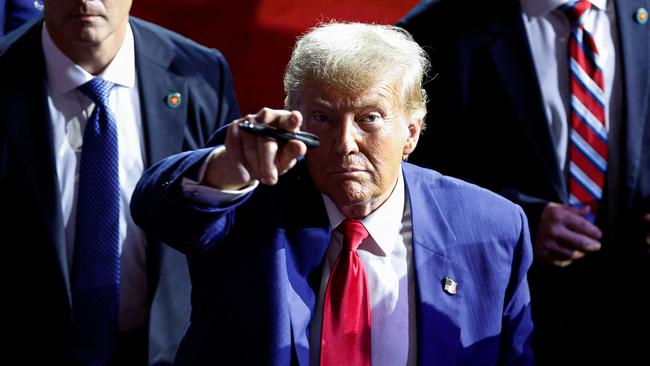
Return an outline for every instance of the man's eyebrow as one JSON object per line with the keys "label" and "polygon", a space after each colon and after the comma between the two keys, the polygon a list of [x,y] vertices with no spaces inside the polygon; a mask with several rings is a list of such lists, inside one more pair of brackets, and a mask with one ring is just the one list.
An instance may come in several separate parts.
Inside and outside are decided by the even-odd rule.
{"label": "man's eyebrow", "polygon": [[[358,109],[364,109],[373,108],[384,109],[386,102],[380,97],[379,96],[369,99],[365,99],[361,98],[357,99],[353,99],[350,103],[351,107]],[[331,102],[320,97],[316,98],[312,99],[307,103],[314,107],[319,107],[331,110],[339,108],[331,103]]]}
{"label": "man's eyebrow", "polygon": [[324,99],[320,98],[316,98],[312,100],[311,99],[310,104],[317,106],[322,107],[329,109],[333,109],[333,108],[332,104],[328,101]]}

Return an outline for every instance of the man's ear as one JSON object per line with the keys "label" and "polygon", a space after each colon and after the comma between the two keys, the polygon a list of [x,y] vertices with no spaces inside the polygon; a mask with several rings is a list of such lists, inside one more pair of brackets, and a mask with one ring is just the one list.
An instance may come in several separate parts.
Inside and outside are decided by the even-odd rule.
{"label": "man's ear", "polygon": [[423,118],[417,118],[413,117],[409,120],[408,127],[408,133],[405,145],[403,151],[403,158],[406,159],[414,150],[419,140],[420,135],[422,130],[423,122],[424,124]]}

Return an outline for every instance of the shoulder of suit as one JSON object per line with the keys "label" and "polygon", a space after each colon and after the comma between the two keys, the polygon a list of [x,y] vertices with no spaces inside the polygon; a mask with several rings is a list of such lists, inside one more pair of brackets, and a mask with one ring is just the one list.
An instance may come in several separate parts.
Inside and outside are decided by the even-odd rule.
{"label": "shoulder of suit", "polygon": [[208,64],[220,63],[225,63],[225,59],[223,55],[219,50],[205,46],[178,33],[153,23],[131,16],[130,21],[136,40],[139,36],[147,40],[154,40],[174,53],[175,59],[180,62],[191,62],[195,68],[203,63]]}
{"label": "shoulder of suit", "polygon": [[43,21],[42,16],[39,16],[10,33],[5,36],[0,38],[0,81],[0,86],[6,86],[10,84],[9,80],[16,82],[21,80],[26,81],[31,78],[40,78],[45,71],[45,68],[41,43],[41,32]]}
{"label": "shoulder of suit", "polygon": [[411,202],[412,211],[421,213],[429,211],[434,207],[444,216],[445,220],[455,233],[459,244],[483,235],[500,238],[501,245],[511,246],[518,242],[522,232],[526,231],[527,223],[526,218],[521,207],[501,196],[477,185],[455,178],[443,175],[431,170],[411,165],[405,168],[405,182]]}
{"label": "shoulder of suit", "polygon": [[[502,9],[518,5],[519,0],[500,0],[496,1],[474,0],[424,0],[408,12],[403,18],[398,21],[397,25],[403,27],[416,36],[416,39],[421,38],[444,36],[445,32],[462,29],[482,22],[489,18],[494,14],[500,13]],[[436,34],[441,32],[442,29],[443,34]]]}
{"label": "shoulder of suit", "polygon": [[22,25],[22,26],[7,34],[0,38],[0,57],[11,48],[18,47],[26,42],[24,41],[30,41],[36,37],[40,42],[40,30],[43,23],[43,16],[39,16]]}
{"label": "shoulder of suit", "polygon": [[408,163],[404,163],[403,168],[405,176],[405,181],[409,190],[419,190],[433,195],[433,198],[443,206],[450,205],[472,208],[480,208],[480,210],[473,210],[480,212],[509,212],[513,214],[520,210],[517,205],[505,198],[487,189],[463,180],[449,176],[443,175],[433,170],[421,167]]}

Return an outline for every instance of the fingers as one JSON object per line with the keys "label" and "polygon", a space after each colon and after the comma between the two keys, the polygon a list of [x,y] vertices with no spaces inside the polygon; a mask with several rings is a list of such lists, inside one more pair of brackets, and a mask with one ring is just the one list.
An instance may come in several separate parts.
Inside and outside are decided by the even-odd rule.
{"label": "fingers", "polygon": [[569,228],[574,231],[594,239],[599,240],[602,236],[602,232],[599,228],[586,218],[591,211],[589,206],[582,207],[580,208],[568,206],[561,206],[563,209],[556,211],[558,217],[558,221],[564,221]]}
{"label": "fingers", "polygon": [[241,162],[244,161],[242,145],[243,141],[240,137],[240,132],[237,126],[234,122],[228,128],[225,144],[226,148],[216,153],[210,155],[207,168],[202,183],[219,189],[230,190],[237,190],[249,184],[252,179],[248,170]]}
{"label": "fingers", "polygon": [[[306,153],[306,146],[300,141],[279,142],[271,138],[251,134],[244,132],[238,127],[236,122],[229,127],[226,148],[231,159],[235,161],[235,165],[242,165],[248,173],[251,180],[258,179],[262,184],[272,185],[277,183],[279,177],[294,166],[299,158]],[[235,122],[246,119],[259,123],[263,123],[291,131],[298,131],[302,123],[302,115],[296,111],[274,110],[267,108],[263,108],[256,114],[250,114]]]}
{"label": "fingers", "polygon": [[298,131],[302,124],[302,116],[300,112],[296,111],[292,111],[287,115],[283,116],[279,119],[278,123],[278,127],[287,130],[294,132]]}
{"label": "fingers", "polygon": [[550,202],[545,208],[542,214],[535,242],[535,255],[541,260],[560,267],[568,266],[574,261],[584,257],[586,253],[600,250],[601,246],[600,240],[602,233],[599,228],[594,225],[584,217],[589,213],[589,208],[575,208]]}
{"label": "fingers", "polygon": [[579,259],[585,256],[585,252],[580,251],[571,249],[553,240],[548,240],[545,244],[538,249],[538,254],[542,255],[548,259],[555,261],[565,261],[569,260],[571,261]]}
{"label": "fingers", "polygon": [[277,168],[274,162],[278,151],[278,143],[271,139],[261,137],[257,137],[256,140],[257,145],[255,149],[250,152],[253,153],[257,153],[256,160],[257,164],[256,169],[258,179],[264,184],[273,185],[277,182],[278,176]]}
{"label": "fingers", "polygon": [[563,246],[552,240],[550,240],[543,242],[536,242],[535,255],[537,258],[547,263],[560,267],[565,267],[569,265],[574,261],[580,259],[585,256],[585,252],[570,249],[564,246]]}
{"label": "fingers", "polygon": [[[279,152],[275,160],[275,164],[280,175],[285,173],[293,167],[297,163],[298,159],[306,154],[307,148],[305,144],[296,140],[291,140],[286,143]],[[294,132],[299,130],[302,123],[302,115],[297,111],[293,111],[278,121],[278,127],[287,130]]]}
{"label": "fingers", "polygon": [[306,154],[307,148],[305,144],[299,141],[293,140],[288,142],[287,142],[282,150],[278,155],[275,163],[279,173],[281,175],[285,173],[292,168],[297,163],[298,159]]}
{"label": "fingers", "polygon": [[561,245],[569,249],[586,252],[593,252],[599,250],[601,246],[601,243],[591,237],[571,229],[571,225],[568,223],[560,223],[553,226],[550,233],[553,238]]}

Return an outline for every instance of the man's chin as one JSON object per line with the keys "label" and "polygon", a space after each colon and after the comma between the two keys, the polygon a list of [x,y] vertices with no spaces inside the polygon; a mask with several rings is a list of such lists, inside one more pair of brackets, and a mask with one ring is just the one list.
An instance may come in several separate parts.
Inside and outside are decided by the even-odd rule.
{"label": "man's chin", "polygon": [[105,37],[103,37],[101,32],[95,29],[89,29],[85,28],[76,35],[75,42],[87,45],[97,45],[101,44]]}
{"label": "man's chin", "polygon": [[338,187],[328,194],[333,203],[343,212],[342,208],[347,208],[348,210],[361,208],[366,206],[371,202],[373,197],[371,193],[361,185],[356,185],[348,186],[344,184],[344,185]]}

